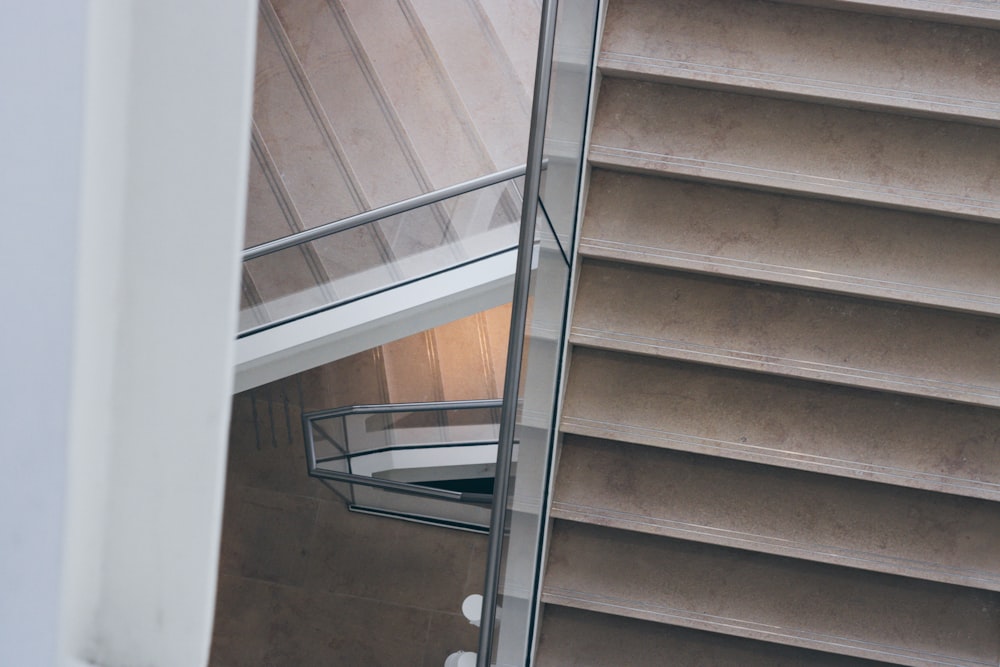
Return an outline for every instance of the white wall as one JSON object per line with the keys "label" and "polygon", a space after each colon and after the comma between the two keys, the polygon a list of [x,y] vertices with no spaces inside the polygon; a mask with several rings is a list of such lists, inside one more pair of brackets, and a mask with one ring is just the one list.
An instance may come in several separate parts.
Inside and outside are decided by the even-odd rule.
{"label": "white wall", "polygon": [[239,260],[244,212],[256,6],[252,0],[146,2],[142,0],[92,0],[88,3],[6,3],[0,36],[0,122],[5,136],[0,196],[4,233],[0,268],[2,392],[0,399],[4,466],[0,466],[0,658],[1,665],[193,666],[207,663],[213,611],[237,307]]}

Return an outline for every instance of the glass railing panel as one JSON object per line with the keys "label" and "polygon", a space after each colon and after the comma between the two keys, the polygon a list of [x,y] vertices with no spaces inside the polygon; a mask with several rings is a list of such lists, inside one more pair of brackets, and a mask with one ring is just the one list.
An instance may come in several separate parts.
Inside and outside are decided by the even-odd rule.
{"label": "glass railing panel", "polygon": [[584,159],[583,146],[587,129],[587,118],[592,70],[592,58],[596,29],[597,0],[561,0],[557,20],[544,144],[546,168],[542,173],[540,199],[552,222],[563,248],[571,247],[577,202],[570,194],[576,192]]}
{"label": "glass railing panel", "polygon": [[244,262],[244,302],[240,314],[240,331],[246,331],[303,312],[319,308],[333,298],[326,286],[327,278],[313,248],[306,244]]}
{"label": "glass railing panel", "polygon": [[489,529],[490,505],[484,505],[459,503],[399,493],[380,488],[353,485],[354,496],[350,505],[351,510],[434,524],[449,527],[484,532]]}
{"label": "glass railing panel", "polygon": [[541,551],[546,519],[549,479],[556,435],[556,414],[562,364],[572,260],[591,85],[599,0],[560,0],[556,14],[552,70],[549,86],[542,159],[545,165],[539,191],[534,268],[528,277],[529,306],[526,318],[514,434],[513,467],[507,482],[507,496],[499,562],[499,583],[489,656],[480,656],[480,664],[519,667],[531,664],[539,594]]}
{"label": "glass railing panel", "polygon": [[521,195],[516,176],[503,181],[408,210],[257,257],[246,259],[244,263],[244,299],[241,311],[241,335],[332,307],[511,249],[516,245]]}
{"label": "glass railing panel", "polygon": [[[322,465],[331,460],[345,459],[349,452],[346,428],[343,417],[339,416],[326,419],[320,419],[309,421],[312,441],[313,445],[311,453],[314,463]],[[345,465],[343,471],[347,470]]]}
{"label": "glass railing panel", "polygon": [[341,494],[353,509],[474,530],[487,530],[489,522],[489,502],[493,492],[500,400],[473,401],[348,407],[304,415],[307,453],[311,475],[321,479]]}

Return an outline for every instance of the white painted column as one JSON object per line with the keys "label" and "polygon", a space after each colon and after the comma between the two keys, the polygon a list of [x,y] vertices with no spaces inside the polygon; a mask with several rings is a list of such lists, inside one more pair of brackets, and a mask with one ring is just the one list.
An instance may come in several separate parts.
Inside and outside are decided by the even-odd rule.
{"label": "white painted column", "polygon": [[73,325],[74,280],[81,149],[85,10],[78,3],[4,2],[0,30],[0,246],[0,500],[0,665],[53,665],[56,659],[59,582],[66,496],[66,450]]}
{"label": "white painted column", "polygon": [[2,327],[4,466],[0,466],[0,665],[194,666],[207,664],[213,615],[236,325],[240,249],[244,215],[256,8],[252,0],[146,2],[142,0],[92,0],[88,3],[12,3],[0,28],[1,120],[6,135],[0,201],[4,214],[0,292],[5,313]]}

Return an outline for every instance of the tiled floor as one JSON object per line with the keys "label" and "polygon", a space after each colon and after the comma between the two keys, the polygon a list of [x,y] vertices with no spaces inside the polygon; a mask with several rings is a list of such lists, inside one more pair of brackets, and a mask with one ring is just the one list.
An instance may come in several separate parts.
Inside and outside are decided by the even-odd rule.
{"label": "tiled floor", "polygon": [[215,627],[211,667],[281,667],[336,666],[439,667],[452,650],[475,650],[478,632],[459,612],[465,595],[481,592],[485,561],[486,536],[349,512],[339,498],[324,486],[307,476],[299,422],[299,397],[293,383],[256,391],[256,410],[261,429],[254,431],[254,407],[247,393],[237,396],[234,403]]}

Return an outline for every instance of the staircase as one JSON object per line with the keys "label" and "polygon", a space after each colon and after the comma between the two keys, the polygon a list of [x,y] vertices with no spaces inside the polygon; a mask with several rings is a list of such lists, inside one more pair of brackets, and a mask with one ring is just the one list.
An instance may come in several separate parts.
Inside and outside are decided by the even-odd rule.
{"label": "staircase", "polygon": [[[533,0],[445,0],[432,2],[405,0],[260,0],[246,243],[253,246],[519,165],[524,161],[537,10]],[[521,201],[513,185],[499,185],[478,198],[444,201],[244,263],[241,331],[354,297],[515,243]]]}
{"label": "staircase", "polygon": [[536,665],[839,665],[982,666],[1000,661],[1000,4],[980,1],[862,0],[609,0],[599,56],[600,84],[589,156],[590,172],[570,339],[571,345],[544,578]]}

